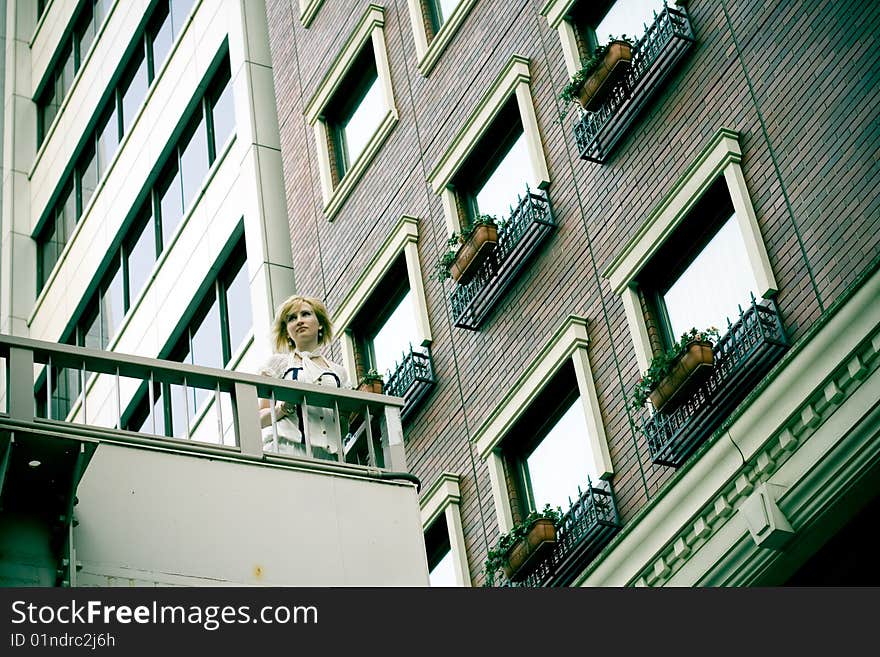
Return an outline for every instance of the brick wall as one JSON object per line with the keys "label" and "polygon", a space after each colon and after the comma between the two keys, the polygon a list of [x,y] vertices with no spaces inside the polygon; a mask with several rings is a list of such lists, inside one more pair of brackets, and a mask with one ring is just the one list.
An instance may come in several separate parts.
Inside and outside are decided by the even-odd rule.
{"label": "brick wall", "polygon": [[[442,470],[461,474],[462,518],[473,579],[481,583],[484,552],[498,534],[486,465],[479,461],[469,440],[535,354],[570,313],[586,317],[591,342],[589,352],[615,473],[613,482],[624,523],[673,475],[669,468],[654,466],[626,408],[626,396],[639,375],[622,305],[601,273],[721,126],[738,131],[743,151],[742,167],[779,288],[778,300],[785,325],[796,340],[880,250],[880,48],[880,6],[875,3],[760,2],[756,0],[694,0],[688,4],[698,44],[652,100],[604,165],[579,161],[570,126],[572,115],[561,121],[557,95],[567,80],[558,35],[538,13],[545,0],[482,0],[475,5],[427,78],[419,74],[406,1],[385,3],[385,33],[395,98],[401,119],[332,223],[324,218],[313,134],[303,115],[303,108],[368,4],[325,0],[308,30],[301,25],[297,0],[268,0],[269,24],[297,289],[324,297],[332,314],[403,213],[420,218],[419,250],[433,335],[437,388],[406,425],[408,461],[427,489]],[[450,285],[428,277],[445,243],[445,223],[439,198],[425,180],[487,87],[514,53],[530,58],[531,88],[551,179],[549,193],[559,227],[477,333],[452,327],[448,298]]]}

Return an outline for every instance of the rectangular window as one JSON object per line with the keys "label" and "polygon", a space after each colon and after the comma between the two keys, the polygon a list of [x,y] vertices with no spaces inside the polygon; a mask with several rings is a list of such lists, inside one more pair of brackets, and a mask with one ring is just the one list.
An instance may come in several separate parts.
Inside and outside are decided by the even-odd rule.
{"label": "rectangular window", "polygon": [[163,1],[158,4],[152,17],[147,31],[151,57],[151,63],[150,72],[152,81],[161,69],[171,49],[174,40],[171,17],[169,13],[168,3]]}
{"label": "rectangular window", "polygon": [[460,4],[461,0],[424,0],[424,4],[428,14],[429,20],[433,35],[437,33],[458,5]]}
{"label": "rectangular window", "polygon": [[444,516],[440,515],[425,532],[425,543],[428,561],[429,579],[431,587],[453,587],[458,585],[456,581],[454,558],[450,544],[448,527]]}
{"label": "rectangular window", "polygon": [[160,179],[156,189],[157,196],[159,200],[159,211],[161,223],[161,242],[163,250],[170,241],[183,216],[183,200],[176,162],[176,151],[168,168]]}
{"label": "rectangular window", "polygon": [[212,133],[211,143],[213,147],[211,153],[212,162],[234,132],[235,127],[234,103],[228,63],[221,68],[216,76],[209,94],[209,99]]}
{"label": "rectangular window", "polygon": [[93,148],[90,144],[82,154],[79,161],[77,169],[77,180],[79,195],[78,211],[71,218],[74,223],[88,205],[93,195],[97,189],[99,177],[98,170],[98,161],[94,147]]}
{"label": "rectangular window", "polygon": [[144,54],[143,46],[141,46],[134,53],[121,83],[122,129],[124,134],[130,131],[134,118],[138,112],[146,96],[149,85],[147,59]]}
{"label": "rectangular window", "polygon": [[209,159],[208,142],[205,122],[200,107],[198,111],[185,132],[181,142],[180,157],[181,182],[183,193],[183,204],[184,212],[190,209],[201,188],[209,167]]}
{"label": "rectangular window", "polygon": [[127,309],[131,306],[145,285],[155,263],[157,255],[154,217],[150,211],[150,202],[145,205],[147,212],[142,212],[141,217],[133,226],[124,249],[126,267],[127,295]]}

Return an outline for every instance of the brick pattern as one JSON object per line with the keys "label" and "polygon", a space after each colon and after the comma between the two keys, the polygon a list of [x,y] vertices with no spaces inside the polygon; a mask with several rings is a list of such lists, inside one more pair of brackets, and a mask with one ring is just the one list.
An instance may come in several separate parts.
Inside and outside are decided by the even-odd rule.
{"label": "brick pattern", "polygon": [[[314,140],[302,110],[368,4],[325,0],[308,30],[299,23],[297,0],[268,0],[270,38],[296,281],[299,291],[323,296],[332,312],[337,307],[402,214],[420,217],[419,249],[434,340],[432,351],[438,384],[406,426],[408,462],[427,489],[442,470],[461,475],[461,512],[472,579],[480,584],[486,550],[497,539],[497,525],[486,465],[479,461],[469,439],[569,313],[588,318],[589,353],[615,474],[612,481],[625,524],[674,473],[654,465],[625,401],[639,374],[622,304],[601,274],[720,126],[738,131],[743,151],[742,167],[779,288],[778,301],[787,330],[797,340],[880,249],[880,47],[879,4],[694,0],[688,4],[698,44],[655,96],[603,166],[579,161],[571,130],[572,112],[562,120],[558,94],[567,79],[559,37],[539,14],[543,0],[484,0],[475,5],[427,78],[419,75],[406,0],[385,3],[385,33],[396,105],[401,119],[332,223],[323,216]],[[451,284],[428,277],[444,247],[446,228],[440,201],[425,181],[490,83],[514,53],[530,58],[531,90],[552,183],[548,191],[559,228],[506,294],[478,333],[452,327],[448,299]]]}

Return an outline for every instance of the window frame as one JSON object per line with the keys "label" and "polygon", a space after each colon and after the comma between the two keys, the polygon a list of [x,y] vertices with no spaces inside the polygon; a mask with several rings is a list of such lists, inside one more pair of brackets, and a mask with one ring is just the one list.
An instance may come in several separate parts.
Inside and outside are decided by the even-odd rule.
{"label": "window frame", "polygon": [[546,190],[550,184],[550,178],[530,88],[531,78],[528,59],[519,55],[513,55],[476,105],[471,114],[461,127],[428,177],[428,181],[435,193],[441,196],[448,237],[462,230],[462,220],[459,210],[459,195],[454,184],[455,178],[510,99],[514,97],[521,122],[527,149],[532,166],[532,188]]}
{"label": "window frame", "polygon": [[429,347],[433,341],[430,325],[418,250],[418,219],[404,214],[392,230],[383,244],[365,268],[352,288],[333,315],[333,323],[340,338],[344,368],[353,375],[358,372],[357,363],[357,338],[351,327],[358,316],[366,306],[370,297],[400,257],[404,258],[416,318],[416,327],[421,347]]}
{"label": "window frame", "polygon": [[424,494],[420,501],[420,510],[423,534],[427,533],[432,526],[442,515],[445,520],[449,537],[450,551],[452,552],[454,569],[457,585],[463,587],[471,587],[471,582],[463,530],[461,521],[460,504],[461,497],[460,488],[460,475],[446,471],[441,473],[437,479]]}
{"label": "window frame", "polygon": [[715,134],[706,146],[651,212],[635,234],[603,272],[603,276],[610,281],[613,293],[621,298],[640,371],[648,370],[654,352],[641,302],[638,280],[640,274],[711,187],[723,176],[757,286],[756,297],[770,299],[776,295],[778,288],[741,167],[742,152],[737,131],[722,127]]}
{"label": "window frame", "polygon": [[529,365],[525,367],[526,376],[516,381],[490,415],[477,430],[471,439],[480,460],[484,461],[488,468],[499,528],[503,532],[509,532],[514,526],[514,513],[508,489],[505,465],[504,443],[516,424],[566,362],[571,361],[574,368],[578,392],[587,426],[587,436],[594,461],[592,470],[602,479],[610,479],[614,473],[588,354],[589,338],[587,332],[587,319],[570,314]]}
{"label": "window frame", "polygon": [[[324,213],[327,219],[332,221],[384,143],[400,117],[395,104],[384,32],[385,18],[384,8],[371,3],[338,55],[334,59],[305,108],[305,114],[308,124],[312,126],[315,139]],[[347,75],[368,45],[372,45],[377,74],[382,90],[386,114],[356,161],[337,181],[334,177],[334,170],[330,148],[332,133],[325,114],[331,104],[338,101],[338,92],[346,81]]]}
{"label": "window frame", "polygon": [[453,11],[433,34],[429,34],[425,24],[426,19],[433,21],[428,14],[432,11],[426,4],[432,0],[407,0],[410,19],[416,50],[418,68],[421,75],[427,78],[433,69],[476,3],[476,0],[461,0]]}

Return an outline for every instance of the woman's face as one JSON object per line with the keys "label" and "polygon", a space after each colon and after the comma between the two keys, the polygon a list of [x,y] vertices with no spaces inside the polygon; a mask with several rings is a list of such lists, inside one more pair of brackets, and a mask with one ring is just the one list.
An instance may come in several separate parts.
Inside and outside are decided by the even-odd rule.
{"label": "woman's face", "polygon": [[316,315],[311,305],[307,303],[303,303],[291,310],[287,318],[287,332],[289,336],[296,344],[300,348],[317,346],[318,340],[318,333],[320,325]]}

